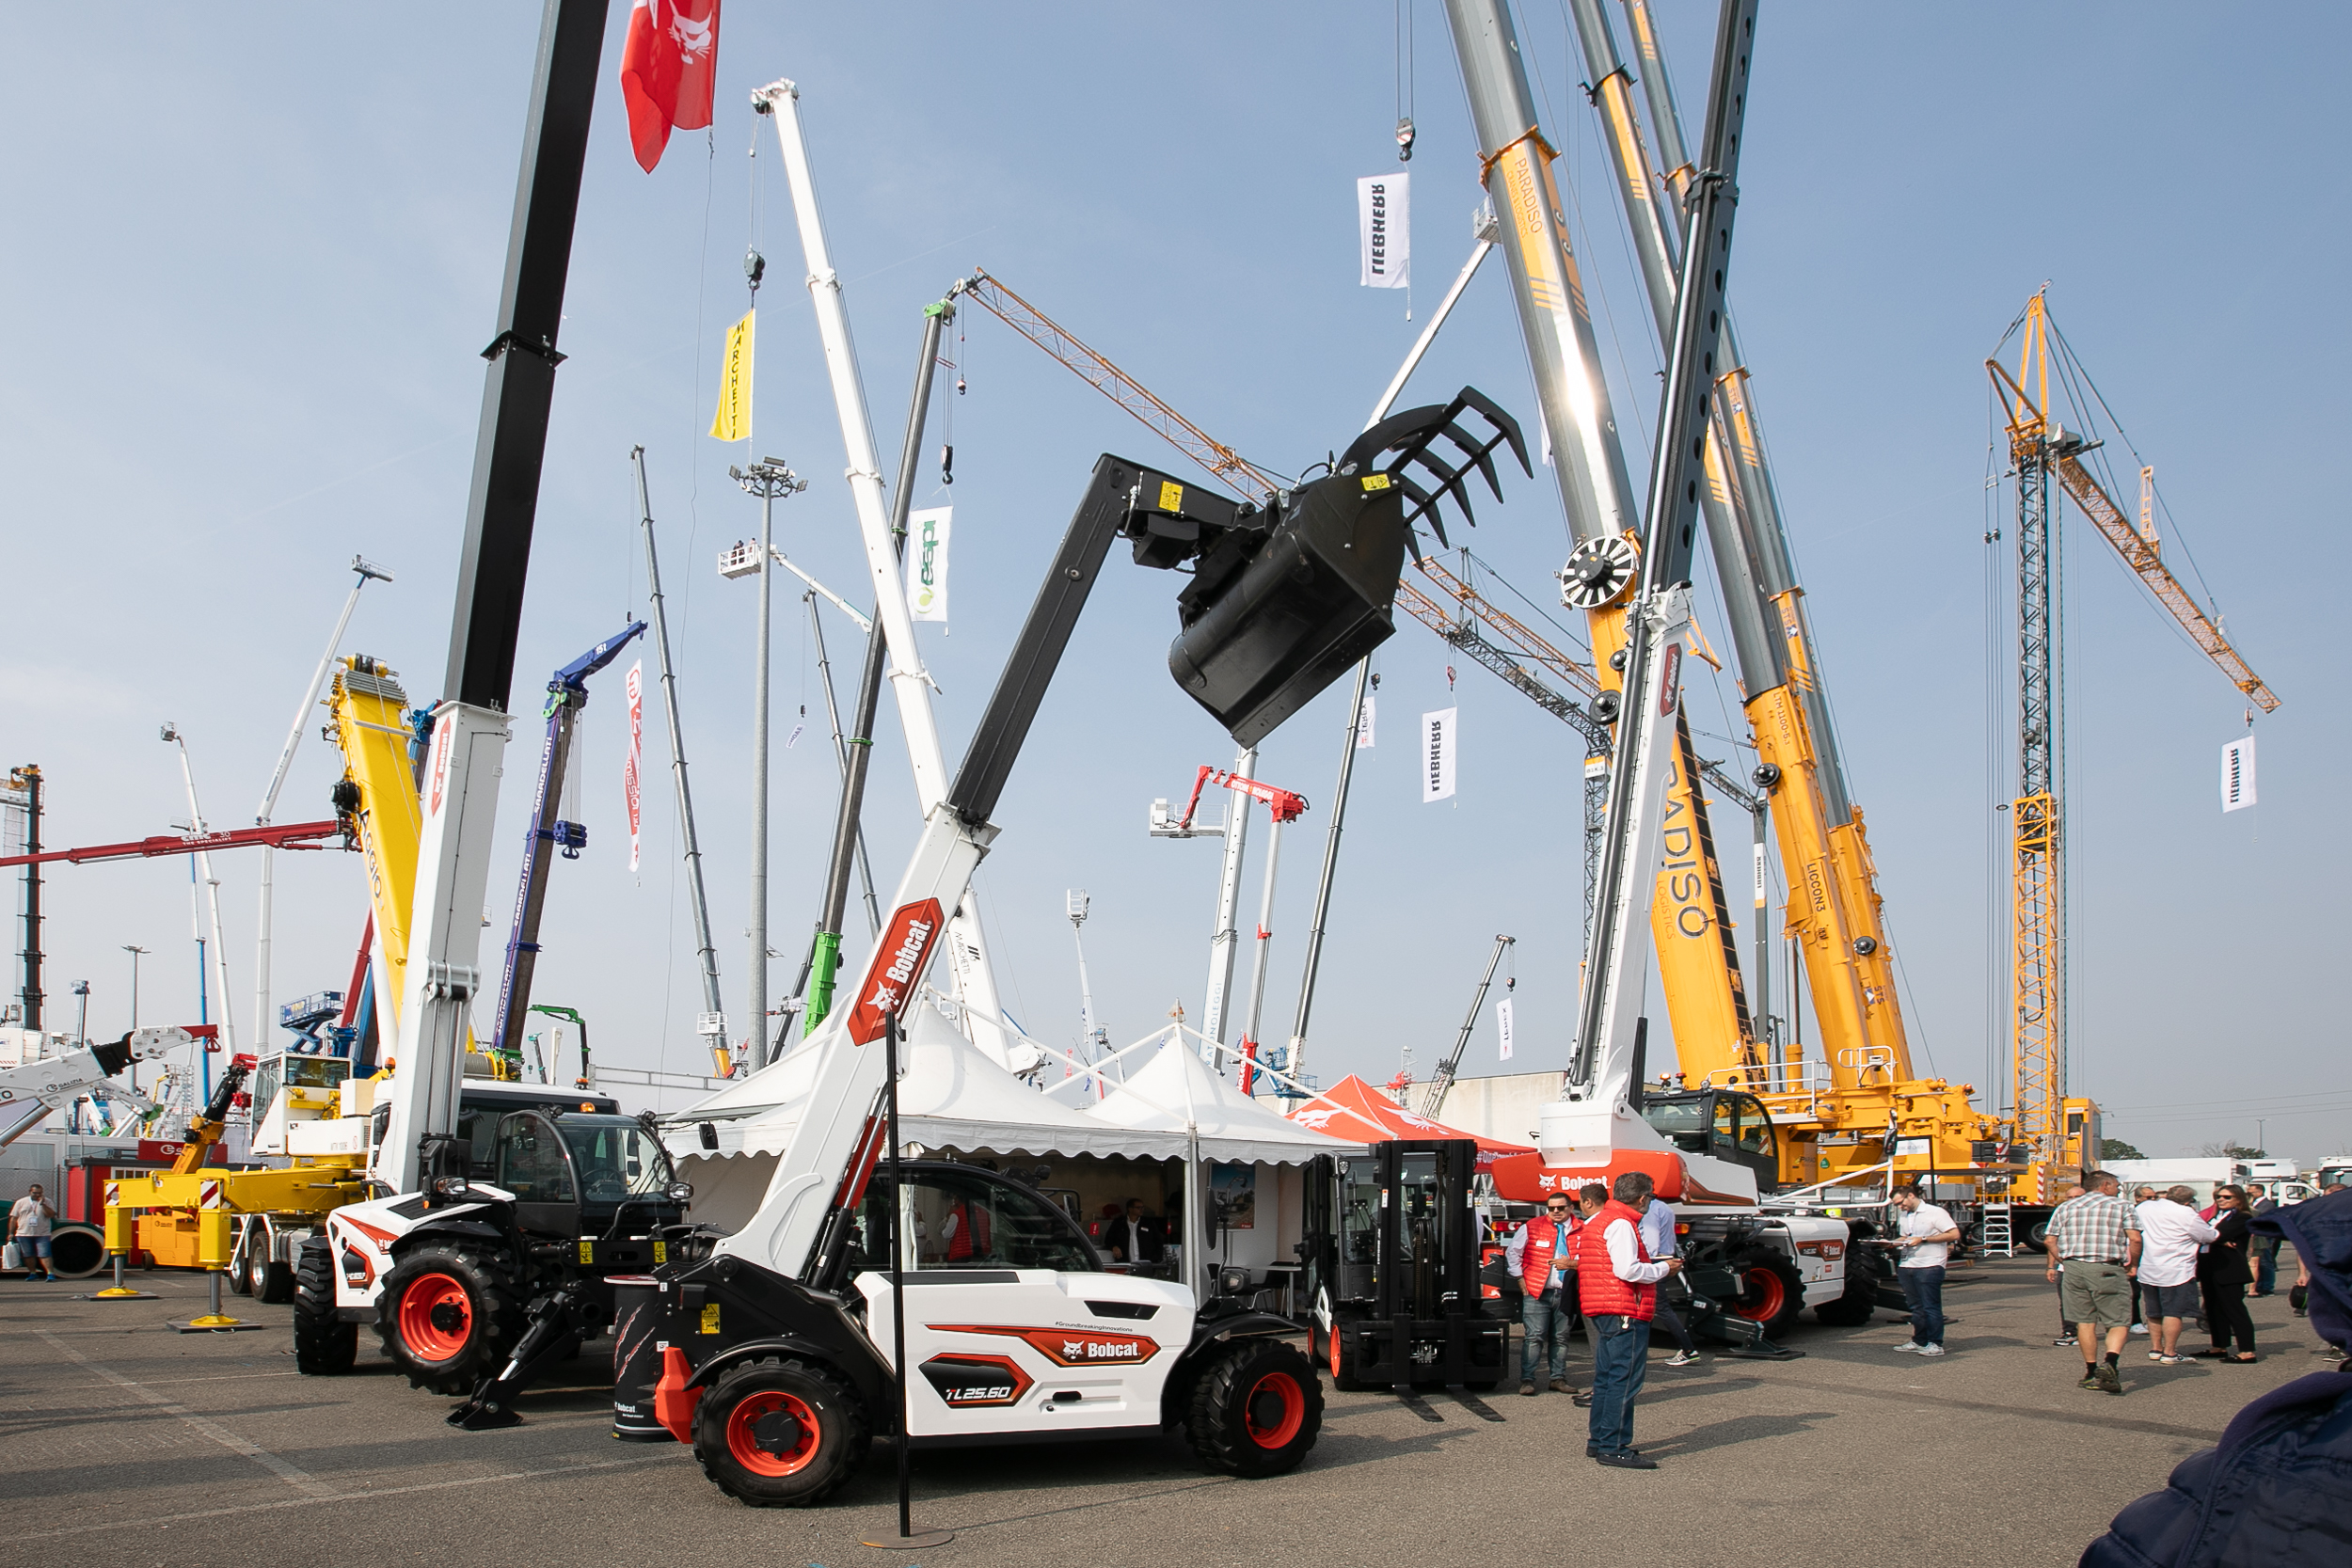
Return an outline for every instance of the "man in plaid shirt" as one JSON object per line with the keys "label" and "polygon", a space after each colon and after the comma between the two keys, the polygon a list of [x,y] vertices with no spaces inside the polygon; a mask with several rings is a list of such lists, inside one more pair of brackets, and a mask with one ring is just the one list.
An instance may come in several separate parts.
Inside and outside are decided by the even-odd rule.
{"label": "man in plaid shirt", "polygon": [[[2061,1204],[2050,1217],[2045,1245],[2046,1277],[2056,1282],[2064,1262],[2062,1298],[2066,1319],[2075,1323],[2086,1371],[2079,1386],[2121,1396],[2120,1356],[2128,1337],[2131,1277],[2136,1274],[2141,1243],[2140,1227],[2133,1208],[2121,1196],[2119,1178],[2103,1171],[2092,1171],[2084,1177],[2085,1195]],[[2100,1332],[2105,1331],[2105,1359],[2100,1360]]]}

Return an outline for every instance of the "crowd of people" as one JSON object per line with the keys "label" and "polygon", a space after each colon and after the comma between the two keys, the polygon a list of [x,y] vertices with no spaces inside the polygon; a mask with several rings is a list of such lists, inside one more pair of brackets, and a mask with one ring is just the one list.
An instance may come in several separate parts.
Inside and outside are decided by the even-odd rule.
{"label": "crowd of people", "polygon": [[[2258,1360],[2248,1296],[2274,1293],[2281,1232],[2276,1203],[2237,1184],[2222,1185],[2202,1209],[2190,1187],[2138,1188],[2128,1201],[2112,1173],[2092,1170],[2051,1214],[2045,1246],[2045,1275],[2059,1297],[2062,1345],[2079,1349],[2082,1389],[2124,1394],[2123,1361],[2133,1336],[2145,1335],[2147,1362],[2169,1368],[2201,1357],[2239,1366]],[[1670,1335],[1678,1349],[1665,1365],[1684,1368],[1703,1360],[1675,1303],[1688,1292],[1675,1283],[1683,1267],[1673,1205],[1656,1196],[1648,1176],[1629,1171],[1608,1187],[1597,1181],[1549,1196],[1542,1212],[1508,1237],[1503,1268],[1518,1287],[1522,1330],[1520,1396],[1565,1392],[1589,1412],[1586,1455],[1605,1467],[1656,1469],[1632,1443],[1633,1410],[1645,1380],[1653,1333]],[[1943,1291],[1952,1247],[1963,1240],[1957,1219],[1915,1187],[1893,1192],[1885,1238],[1908,1309],[1909,1334],[1892,1348],[1929,1359],[1947,1355]],[[1568,1377],[1568,1341],[1581,1327],[1590,1342],[1591,1387],[1579,1390]],[[2292,1303],[2300,1317],[2312,1282],[2312,1259],[2300,1253]],[[2211,1350],[2182,1350],[2182,1334],[2193,1323],[2211,1337]],[[2342,1198],[2339,1185],[2321,1197]]]}

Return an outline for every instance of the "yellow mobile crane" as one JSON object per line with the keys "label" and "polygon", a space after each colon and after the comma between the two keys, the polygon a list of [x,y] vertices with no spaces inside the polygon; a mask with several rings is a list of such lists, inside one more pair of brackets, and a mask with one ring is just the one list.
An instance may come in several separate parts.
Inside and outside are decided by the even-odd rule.
{"label": "yellow mobile crane", "polygon": [[[2001,1126],[1970,1105],[1970,1086],[1915,1074],[1862,812],[1850,799],[1744,364],[1728,326],[1707,433],[1705,514],[1757,760],[1753,783],[1766,795],[1789,888],[1784,928],[1799,950],[1824,1057],[1818,1076],[1721,1000],[1739,991],[1729,934],[1709,929],[1728,917],[1728,901],[1710,844],[1686,722],[1666,828],[1687,810],[1682,844],[1668,844],[1668,876],[1652,913],[1677,1053],[1693,1100],[1652,1114],[1691,1122],[1688,1136],[1741,1148],[1786,1184],[1810,1184],[1887,1164],[1910,1174],[2001,1176]],[[1685,150],[1668,75],[1643,0],[1624,0],[1642,57],[1641,81],[1667,173],[1659,173],[1599,0],[1573,0],[1572,11],[1650,303],[1662,338],[1671,330],[1679,286],[1679,211],[1699,177]],[[1624,599],[1639,568],[1630,540],[1588,537],[1564,572],[1565,597],[1596,612],[1597,658],[1607,632],[1597,612]],[[1548,252],[1554,240],[1534,224],[1520,225]],[[1769,974],[1769,955],[1759,950],[1758,983]],[[1750,1125],[1761,1111],[1771,1132]]]}

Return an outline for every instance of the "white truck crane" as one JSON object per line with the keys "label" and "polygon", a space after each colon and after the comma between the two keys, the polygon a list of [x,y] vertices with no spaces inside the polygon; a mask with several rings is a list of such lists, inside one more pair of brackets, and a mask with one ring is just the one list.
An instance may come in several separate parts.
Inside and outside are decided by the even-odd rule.
{"label": "white truck crane", "polygon": [[[1677,305],[1639,549],[1619,552],[1639,579],[1629,606],[1615,740],[1577,1042],[1562,1098],[1541,1110],[1536,1155],[1497,1164],[1496,1181],[1503,1196],[1525,1199],[1639,1170],[1679,1207],[1694,1326],[1731,1342],[1735,1354],[1789,1355],[1771,1340],[1808,1305],[1838,1313],[1849,1293],[1846,1257],[1854,1237],[1845,1221],[1763,1207],[1754,1164],[1689,1148],[1643,1116],[1646,1021],[1642,1015],[1646,974],[1641,944],[1648,942],[1684,663],[1692,644],[1691,568],[1708,479],[1705,462],[1707,423],[1724,328],[1724,287],[1738,199],[1737,181],[1756,0],[1723,0],[1705,135],[1687,208]],[[1494,0],[1457,0],[1448,8],[1473,107],[1494,124],[1525,81],[1504,8]],[[1547,341],[1548,323],[1528,322],[1532,356]]]}

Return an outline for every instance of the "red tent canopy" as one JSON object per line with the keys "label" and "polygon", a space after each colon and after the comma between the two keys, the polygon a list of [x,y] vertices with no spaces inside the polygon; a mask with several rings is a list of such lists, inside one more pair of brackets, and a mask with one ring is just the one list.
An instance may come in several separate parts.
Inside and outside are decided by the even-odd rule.
{"label": "red tent canopy", "polygon": [[1530,1147],[1484,1138],[1445,1125],[1404,1108],[1359,1076],[1349,1075],[1288,1114],[1291,1118],[1311,1129],[1353,1141],[1427,1140],[1472,1138],[1479,1144],[1478,1167],[1484,1171],[1501,1157],[1534,1152]]}

